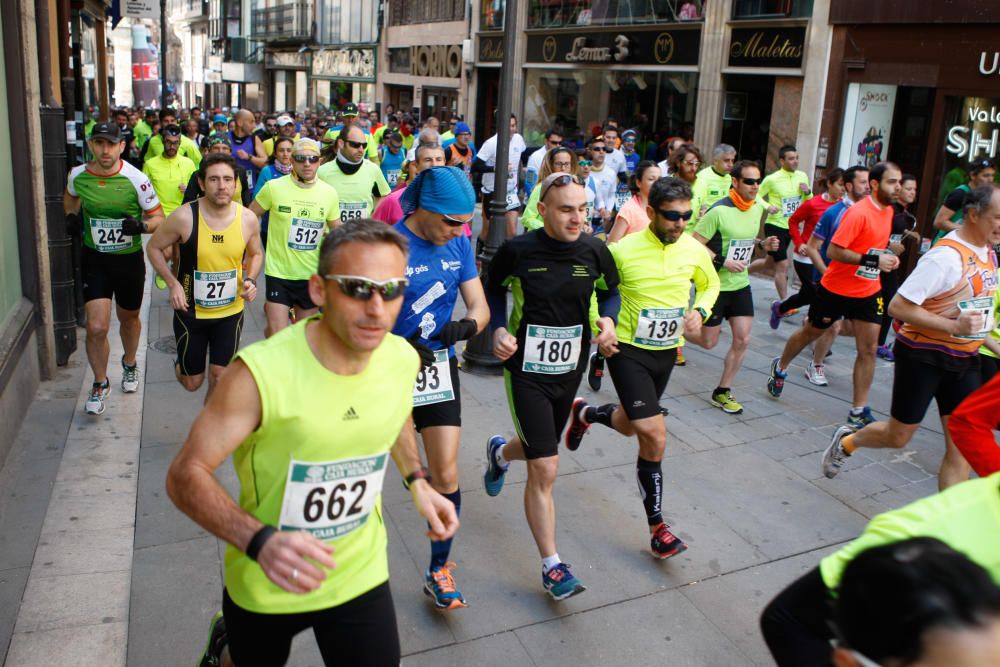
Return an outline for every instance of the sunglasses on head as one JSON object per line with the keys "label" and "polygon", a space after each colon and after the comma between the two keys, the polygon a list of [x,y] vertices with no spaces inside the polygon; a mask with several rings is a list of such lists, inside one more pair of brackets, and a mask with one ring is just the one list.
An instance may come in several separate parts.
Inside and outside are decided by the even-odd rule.
{"label": "sunglasses on head", "polygon": [[548,183],[540,193],[539,201],[543,201],[547,193],[553,187],[563,187],[572,183],[579,183],[578,179],[574,176],[569,174],[564,174]]}
{"label": "sunglasses on head", "polygon": [[691,219],[693,215],[693,211],[691,210],[681,212],[673,210],[665,211],[660,209],[656,209],[657,214],[667,220],[674,222],[682,220],[687,221]]}
{"label": "sunglasses on head", "polygon": [[383,281],[379,281],[361,276],[326,274],[323,278],[337,283],[341,291],[350,298],[361,301],[369,301],[374,293],[378,292],[384,301],[395,300],[403,295],[409,281],[405,278],[393,278]]}
{"label": "sunglasses on head", "polygon": [[762,182],[763,178],[751,179],[753,178],[742,178],[738,180],[742,183],[749,186],[758,185]]}
{"label": "sunglasses on head", "polygon": [[344,142],[352,148],[359,149],[364,147],[368,144],[365,142],[360,142],[348,140],[344,139]]}
{"label": "sunglasses on head", "polygon": [[300,163],[306,163],[315,164],[319,162],[321,158],[320,156],[310,155],[293,155],[293,161]]}

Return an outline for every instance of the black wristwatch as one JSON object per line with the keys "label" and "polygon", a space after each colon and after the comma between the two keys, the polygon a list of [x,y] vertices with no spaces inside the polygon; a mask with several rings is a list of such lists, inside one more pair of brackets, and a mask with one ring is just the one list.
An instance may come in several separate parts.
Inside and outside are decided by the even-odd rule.
{"label": "black wristwatch", "polygon": [[256,282],[254,278],[249,277],[245,276],[243,279],[243,282],[249,282],[256,287]]}
{"label": "black wristwatch", "polygon": [[422,479],[430,483],[432,478],[429,470],[425,467],[420,467],[420,468],[412,472],[403,481],[405,489],[409,489],[412,483],[418,479]]}
{"label": "black wristwatch", "polygon": [[702,318],[702,323],[708,319],[709,315],[708,311],[701,307],[697,307],[693,309],[700,314]]}

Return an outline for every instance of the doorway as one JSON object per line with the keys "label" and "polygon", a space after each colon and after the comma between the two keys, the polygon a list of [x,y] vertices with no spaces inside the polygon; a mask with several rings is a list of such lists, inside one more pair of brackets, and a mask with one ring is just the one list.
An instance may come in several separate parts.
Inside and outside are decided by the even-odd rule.
{"label": "doorway", "polygon": [[773,102],[775,80],[774,76],[727,75],[723,112],[723,120],[721,142],[736,147],[738,159],[746,159],[758,161],[762,166],[766,160]]}

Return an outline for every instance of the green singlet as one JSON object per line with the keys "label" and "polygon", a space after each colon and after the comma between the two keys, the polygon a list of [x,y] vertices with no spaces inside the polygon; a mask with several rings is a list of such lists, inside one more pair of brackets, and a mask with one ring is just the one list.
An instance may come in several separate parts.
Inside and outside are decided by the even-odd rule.
{"label": "green singlet", "polygon": [[[763,210],[759,204],[755,204],[746,211],[740,211],[728,196],[715,204],[698,222],[694,231],[707,240],[707,247],[722,257],[741,261],[748,267],[751,260]],[[733,273],[724,268],[718,268],[722,291],[735,291],[750,285],[747,267],[741,273]]]}
{"label": "green singlet", "polygon": [[153,186],[148,177],[129,163],[121,161],[119,170],[113,174],[103,175],[89,171],[86,164],[75,167],[69,174],[67,188],[68,193],[82,200],[81,214],[83,221],[83,242],[85,246],[102,253],[119,254],[130,254],[142,251],[141,235],[129,236],[122,233],[122,221],[127,215],[140,220],[142,214],[162,207]]}

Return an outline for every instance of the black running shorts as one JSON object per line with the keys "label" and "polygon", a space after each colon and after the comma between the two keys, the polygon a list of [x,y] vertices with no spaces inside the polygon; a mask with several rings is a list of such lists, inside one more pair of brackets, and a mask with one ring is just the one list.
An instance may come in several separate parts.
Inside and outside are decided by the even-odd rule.
{"label": "black running shorts", "polygon": [[583,375],[575,372],[566,375],[565,379],[558,382],[537,382],[523,375],[511,373],[505,369],[504,374],[508,403],[517,433],[524,445],[526,459],[538,459],[557,455],[559,442],[571,411],[573,403]]}
{"label": "black running shorts", "polygon": [[721,326],[722,320],[742,316],[754,317],[754,309],[751,289],[749,285],[734,291],[721,291],[712,309],[712,313],[703,326]]}
{"label": "black running shorts", "polygon": [[140,310],[145,287],[145,267],[144,254],[140,252],[125,254],[102,253],[85,246],[82,250],[81,260],[84,302],[100,299],[114,299],[119,308],[129,311]]}
{"label": "black running shorts", "polygon": [[661,415],[659,402],[668,382],[677,357],[677,348],[665,350],[648,350],[619,342],[619,352],[606,360],[620,403],[630,420],[636,420]]}
{"label": "black running shorts", "polygon": [[283,305],[289,307],[298,307],[304,309],[318,308],[309,295],[308,288],[308,280],[289,280],[266,275],[266,301]]}
{"label": "black running shorts", "polygon": [[881,324],[885,310],[884,301],[880,290],[867,297],[848,297],[837,294],[826,289],[822,284],[817,284],[816,293],[808,313],[808,320],[813,327],[819,329],[827,329],[835,322],[841,319]]}
{"label": "black running shorts", "polygon": [[244,311],[222,318],[206,319],[197,319],[191,315],[175,311],[173,321],[177,353],[177,363],[181,375],[190,376],[200,375],[205,372],[206,355],[210,364],[225,367],[231,362],[239,348],[244,316]]}

